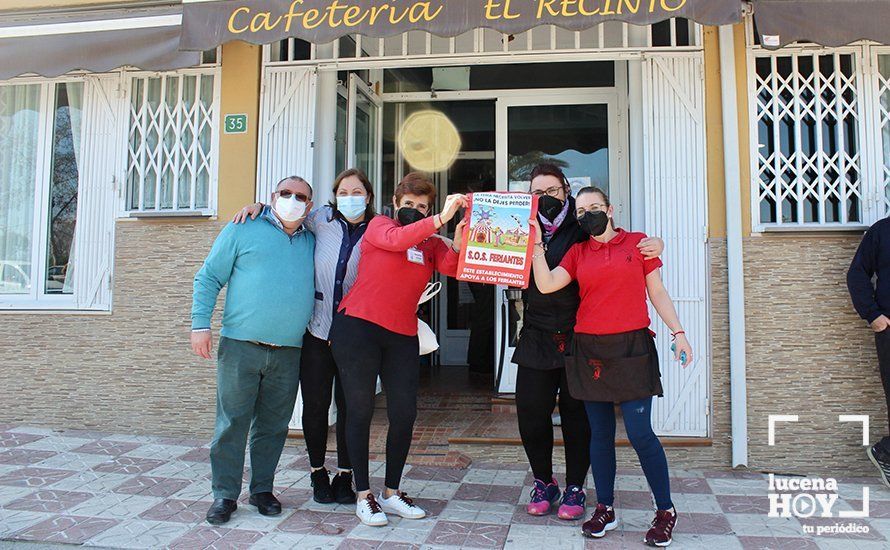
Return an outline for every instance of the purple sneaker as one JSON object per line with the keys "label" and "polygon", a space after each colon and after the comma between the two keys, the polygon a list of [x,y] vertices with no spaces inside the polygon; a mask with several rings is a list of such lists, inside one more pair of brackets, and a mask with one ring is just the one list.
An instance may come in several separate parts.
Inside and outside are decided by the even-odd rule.
{"label": "purple sneaker", "polygon": [[527,513],[531,515],[538,516],[547,515],[550,511],[552,505],[559,501],[561,492],[554,477],[549,484],[545,484],[542,480],[535,479],[533,487],[530,494],[532,498],[527,506]]}
{"label": "purple sneaker", "polygon": [[585,508],[586,495],[583,489],[576,485],[569,485],[563,494],[562,501],[558,511],[558,518],[566,520],[574,520],[583,517]]}

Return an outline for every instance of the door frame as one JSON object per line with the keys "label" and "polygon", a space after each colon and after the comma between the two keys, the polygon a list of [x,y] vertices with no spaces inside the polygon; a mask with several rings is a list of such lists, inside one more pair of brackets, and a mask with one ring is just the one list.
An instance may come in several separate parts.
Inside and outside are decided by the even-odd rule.
{"label": "door frame", "polygon": [[[382,146],[383,124],[383,99],[377,94],[355,73],[350,73],[347,86],[347,120],[346,161],[347,168],[357,166],[356,151],[356,112],[358,108],[358,94],[363,95],[371,104],[376,111],[374,122],[375,127],[373,141],[374,153],[376,162],[372,173],[367,174],[373,183],[382,181]],[[375,207],[379,212],[382,205],[382,198],[376,193]]]}
{"label": "door frame", "polygon": [[[630,221],[630,196],[628,152],[628,134],[626,108],[626,96],[618,87],[620,81],[616,77],[616,87],[590,90],[554,90],[546,95],[520,94],[498,99],[496,105],[496,179],[498,191],[508,191],[508,108],[513,107],[525,107],[563,105],[583,105],[606,104],[608,120],[610,200],[615,207],[617,219]],[[506,287],[498,285],[496,293],[495,304],[495,375],[498,386],[494,390],[500,394],[514,394],[517,366],[511,361],[514,348],[505,344],[505,317],[499,314],[507,306],[504,294]]]}

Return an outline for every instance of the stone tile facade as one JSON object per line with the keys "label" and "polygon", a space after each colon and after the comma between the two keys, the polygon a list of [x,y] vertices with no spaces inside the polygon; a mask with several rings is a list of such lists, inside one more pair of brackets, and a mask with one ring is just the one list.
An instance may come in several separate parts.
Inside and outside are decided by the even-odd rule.
{"label": "stone tile facade", "polygon": [[[744,239],[747,355],[747,381],[750,467],[778,472],[809,473],[828,470],[855,473],[874,472],[864,453],[861,425],[838,422],[838,415],[871,415],[871,442],[887,435],[887,416],[874,346],[874,335],[853,309],[846,287],[846,271],[862,236],[858,233],[846,235],[766,235]],[[800,416],[799,424],[784,424],[776,429],[776,446],[767,446],[768,414],[796,414]]]}
{"label": "stone tile facade", "polygon": [[119,433],[148,433],[208,436],[211,432],[214,417],[215,364],[192,356],[188,343],[192,280],[222,224],[208,221],[181,222],[124,220],[117,223],[112,314],[0,314],[0,333],[7,335],[0,340],[0,421],[25,422],[60,428],[112,429]]}

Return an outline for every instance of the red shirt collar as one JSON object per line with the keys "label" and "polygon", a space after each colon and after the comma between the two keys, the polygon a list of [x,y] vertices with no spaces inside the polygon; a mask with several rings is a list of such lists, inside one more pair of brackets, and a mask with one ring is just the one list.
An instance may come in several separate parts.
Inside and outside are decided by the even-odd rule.
{"label": "red shirt collar", "polygon": [[593,251],[594,250],[598,250],[605,246],[618,245],[622,243],[625,239],[627,235],[626,231],[620,228],[616,229],[617,234],[609,241],[605,243],[599,241],[593,238],[589,238],[589,243]]}

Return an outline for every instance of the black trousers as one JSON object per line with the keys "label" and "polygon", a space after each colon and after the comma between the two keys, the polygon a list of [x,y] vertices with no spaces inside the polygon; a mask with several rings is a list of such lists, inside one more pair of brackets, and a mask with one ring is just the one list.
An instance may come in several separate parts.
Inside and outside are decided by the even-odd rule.
{"label": "black trousers", "polygon": [[590,464],[590,428],[583,402],[573,398],[569,393],[567,386],[566,372],[564,368],[544,370],[520,366],[517,373],[515,397],[520,435],[535,478],[549,483],[552,476],[553,429],[551,416],[558,398],[566,461],[566,484],[583,486]]}
{"label": "black trousers", "polygon": [[370,489],[368,468],[370,427],[374,411],[376,381],[379,374],[385,391],[389,424],[386,443],[386,466],[385,483],[387,488],[398,489],[411,443],[417,411],[417,394],[419,379],[419,346],[417,337],[398,334],[368,321],[338,313],[334,319],[330,333],[331,348],[338,369],[349,411],[346,426],[346,437],[357,492]]}
{"label": "black trousers", "polygon": [[323,467],[327,450],[328,414],[330,408],[333,388],[337,411],[336,432],[338,467],[342,469],[351,469],[345,432],[348,414],[346,402],[335,361],[328,342],[314,336],[307,331],[304,335],[300,371],[300,380],[303,402],[302,420],[303,430],[311,467],[316,468]]}
{"label": "black trousers", "polygon": [[[890,426],[890,327],[881,332],[875,333],[875,339],[877,352],[879,363],[879,368],[884,390],[888,413],[888,426]],[[890,453],[890,434],[881,440],[880,444],[886,452]]]}

